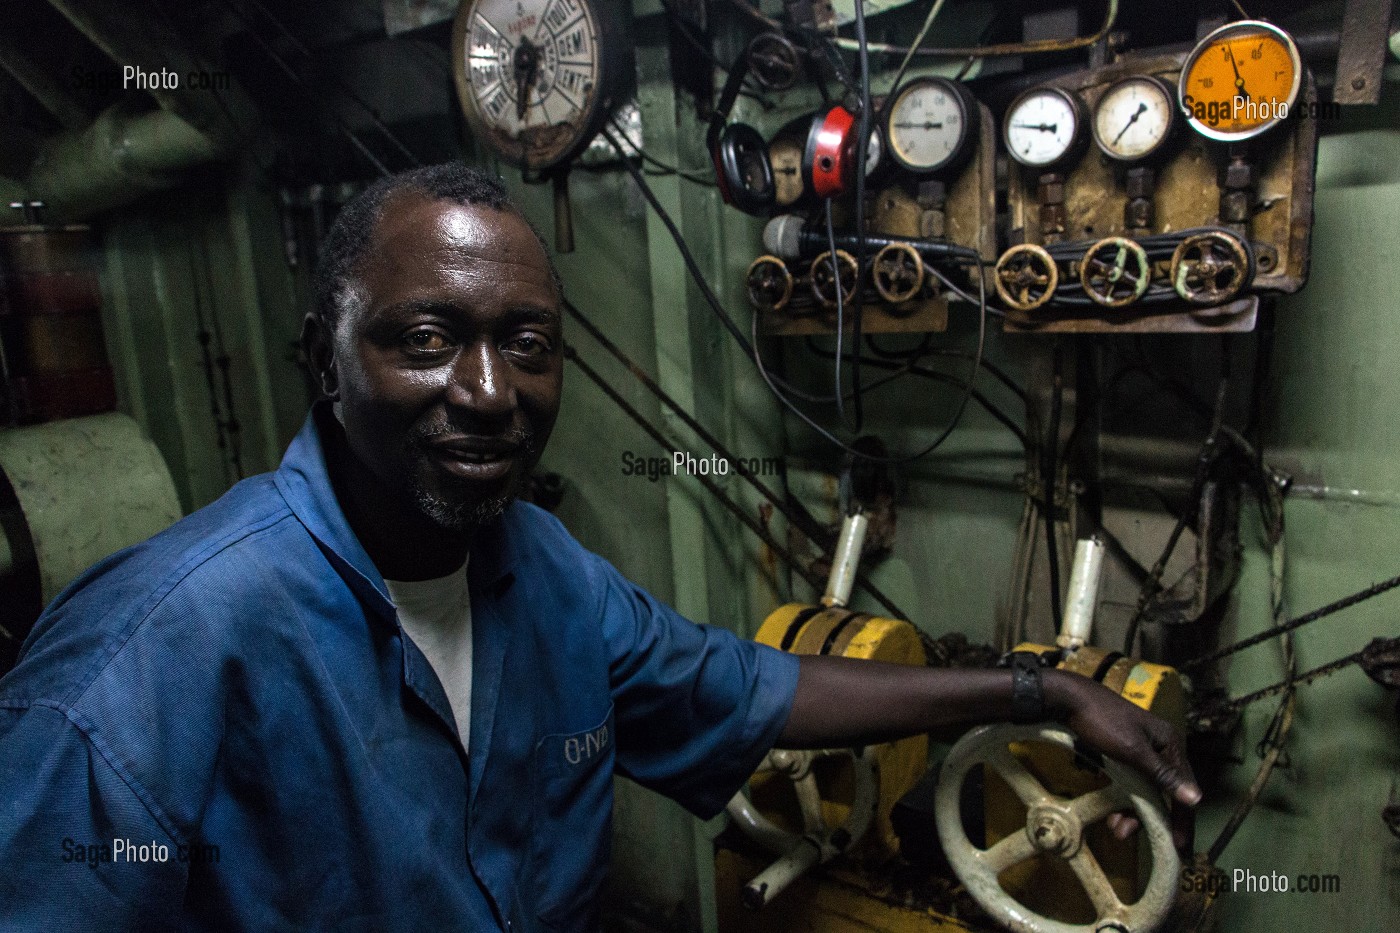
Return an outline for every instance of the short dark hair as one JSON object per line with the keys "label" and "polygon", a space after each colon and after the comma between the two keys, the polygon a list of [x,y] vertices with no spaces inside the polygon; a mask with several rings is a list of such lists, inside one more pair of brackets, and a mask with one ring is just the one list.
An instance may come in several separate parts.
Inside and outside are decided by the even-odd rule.
{"label": "short dark hair", "polygon": [[417,192],[432,200],[448,200],[463,205],[482,205],[496,210],[512,212],[525,221],[540,242],[557,292],[562,296],[562,283],[552,256],[540,233],[513,202],[500,179],[460,161],[417,168],[379,179],[347,203],[337,217],[322,247],[314,280],[315,312],[328,331],[333,331],[345,306],[355,299],[355,270],[367,249],[384,203],[392,194],[408,191]]}

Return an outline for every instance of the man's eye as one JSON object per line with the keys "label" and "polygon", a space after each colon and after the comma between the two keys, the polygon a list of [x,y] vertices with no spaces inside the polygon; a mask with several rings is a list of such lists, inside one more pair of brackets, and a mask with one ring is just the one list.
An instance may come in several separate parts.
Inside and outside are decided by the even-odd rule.
{"label": "man's eye", "polygon": [[528,357],[538,357],[547,354],[551,348],[551,344],[542,337],[532,334],[523,334],[512,339],[505,345],[506,349],[518,355]]}
{"label": "man's eye", "polygon": [[447,337],[438,330],[424,328],[410,331],[403,338],[405,344],[413,350],[423,352],[432,352],[446,349],[449,345]]}

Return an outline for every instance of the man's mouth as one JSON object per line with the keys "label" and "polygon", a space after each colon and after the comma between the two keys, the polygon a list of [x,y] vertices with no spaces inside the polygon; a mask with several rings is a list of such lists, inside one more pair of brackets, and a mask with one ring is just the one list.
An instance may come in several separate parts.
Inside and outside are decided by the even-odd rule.
{"label": "man's mouth", "polygon": [[447,472],[464,479],[475,481],[490,481],[502,479],[507,476],[525,451],[525,444],[498,438],[455,437],[431,441],[426,446],[431,457]]}

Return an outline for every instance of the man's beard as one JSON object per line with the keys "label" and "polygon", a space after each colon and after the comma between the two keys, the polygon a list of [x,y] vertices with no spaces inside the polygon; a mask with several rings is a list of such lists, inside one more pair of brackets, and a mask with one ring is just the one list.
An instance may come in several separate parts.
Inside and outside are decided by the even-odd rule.
{"label": "man's beard", "polygon": [[[431,428],[410,439],[408,444],[410,460],[413,465],[409,472],[411,493],[421,513],[443,529],[456,532],[471,532],[500,517],[515,498],[524,479],[524,474],[514,475],[505,491],[483,497],[469,494],[460,500],[439,495],[424,485],[422,468],[429,463],[428,443],[432,438],[445,434],[474,433],[452,426],[444,425]],[[524,429],[515,429],[496,436],[518,446],[516,457],[518,462],[533,463],[536,457],[535,433]]]}

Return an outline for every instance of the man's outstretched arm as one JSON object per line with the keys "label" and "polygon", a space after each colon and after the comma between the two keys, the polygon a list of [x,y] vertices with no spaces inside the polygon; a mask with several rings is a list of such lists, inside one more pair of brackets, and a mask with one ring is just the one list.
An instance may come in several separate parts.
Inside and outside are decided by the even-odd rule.
{"label": "man's outstretched arm", "polygon": [[[834,657],[801,656],[798,687],[790,715],[776,746],[792,748],[840,747],[875,743],[911,735],[1013,719],[1012,671],[936,669]],[[1176,733],[1164,720],[1144,711],[1091,679],[1049,668],[1041,673],[1047,718],[1064,722],[1079,738],[1093,748],[1140,771],[1180,803],[1194,805],[1201,795]]]}

